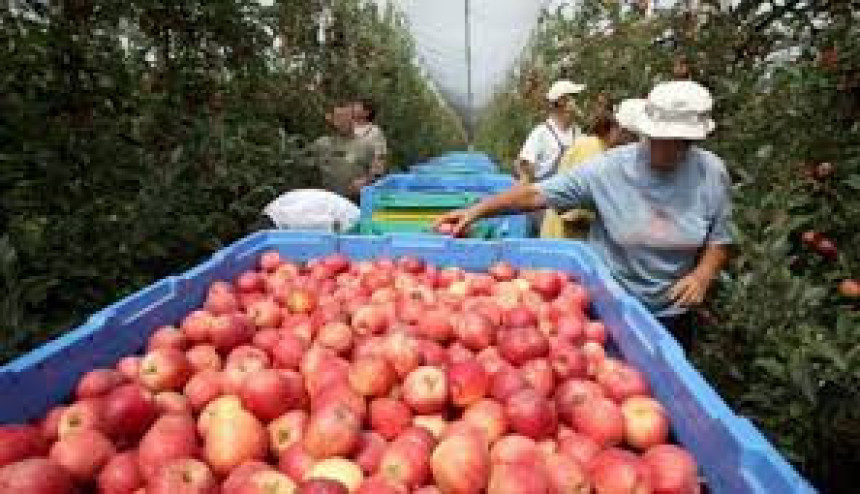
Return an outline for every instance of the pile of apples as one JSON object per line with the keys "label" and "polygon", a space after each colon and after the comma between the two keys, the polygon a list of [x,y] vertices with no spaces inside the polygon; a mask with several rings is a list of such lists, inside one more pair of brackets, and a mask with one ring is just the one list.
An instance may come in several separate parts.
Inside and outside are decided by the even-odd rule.
{"label": "pile of apples", "polygon": [[299,265],[268,251],[259,259],[259,269],[242,273],[235,281],[211,284],[203,305],[173,326],[155,328],[143,355],[125,357],[113,368],[91,370],[79,381],[71,403],[53,408],[38,423],[0,426],[0,493],[26,494],[97,492],[109,494],[312,494],[487,493],[491,494],[594,493],[700,493],[696,462],[687,450],[669,443],[670,423],[666,409],[650,395],[648,380],[640,371],[606,353],[607,328],[588,317],[589,293],[565,273],[546,270],[519,270],[498,262],[485,273],[469,273],[454,267],[438,268],[413,257],[355,262],[337,254]]}

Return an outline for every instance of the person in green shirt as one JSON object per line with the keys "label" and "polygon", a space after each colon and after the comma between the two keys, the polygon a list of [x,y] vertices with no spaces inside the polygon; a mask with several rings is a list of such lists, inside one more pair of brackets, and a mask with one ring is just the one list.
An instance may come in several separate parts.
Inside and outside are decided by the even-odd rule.
{"label": "person in green shirt", "polygon": [[321,181],[321,187],[354,201],[359,199],[361,188],[371,182],[372,178],[371,168],[375,154],[373,147],[366,142],[355,137],[353,109],[350,105],[339,105],[333,109],[328,120],[332,134],[319,138],[310,145],[309,153],[315,167],[319,169]]}

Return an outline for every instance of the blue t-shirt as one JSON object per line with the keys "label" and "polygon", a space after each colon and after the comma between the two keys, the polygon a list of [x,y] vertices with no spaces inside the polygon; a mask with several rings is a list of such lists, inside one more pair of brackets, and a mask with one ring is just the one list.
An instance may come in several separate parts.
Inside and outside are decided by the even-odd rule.
{"label": "blue t-shirt", "polygon": [[539,184],[539,189],[550,206],[561,211],[584,206],[594,208],[598,219],[592,223],[589,241],[620,283],[658,316],[670,316],[682,313],[687,309],[673,305],[667,293],[675,282],[694,269],[701,250],[707,244],[729,244],[733,242],[729,229],[731,213],[729,176],[721,159],[706,150],[693,146],[682,163],[674,170],[667,172],[654,170],[650,165],[649,149],[646,144],[635,143],[610,150],[567,173],[562,173]]}

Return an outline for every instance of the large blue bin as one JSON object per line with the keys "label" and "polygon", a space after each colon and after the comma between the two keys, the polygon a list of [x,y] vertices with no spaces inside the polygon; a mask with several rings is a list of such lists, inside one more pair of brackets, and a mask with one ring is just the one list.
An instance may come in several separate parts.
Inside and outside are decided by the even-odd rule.
{"label": "large blue bin", "polygon": [[[424,192],[434,193],[447,192],[467,192],[485,195],[492,195],[506,190],[512,187],[516,181],[512,176],[500,174],[450,175],[394,174],[386,176],[369,186],[362,188],[360,199],[361,219],[370,220],[373,214],[376,194],[385,191]],[[504,238],[527,238],[531,236],[531,220],[528,215],[519,214],[487,219]]]}
{"label": "large blue bin", "polygon": [[165,279],[93,315],[83,326],[0,368],[0,423],[19,423],[40,417],[48,408],[69,398],[75,383],[87,369],[114,365],[120,357],[143,350],[148,335],[158,326],[178,323],[185,314],[202,304],[209,283],[229,279],[254,266],[261,252],[277,249],[284,257],[301,261],[339,251],[355,259],[412,255],[441,266],[458,266],[470,270],[484,270],[501,259],[520,267],[560,269],[577,277],[593,295],[593,308],[607,325],[613,342],[625,359],[646,372],[655,394],[669,410],[676,438],[696,456],[711,492],[731,494],[757,493],[764,494],[812,493],[814,489],[787,463],[747,419],[735,415],[686,359],[680,347],[641,305],[623,291],[584,243],[532,240],[475,241],[424,236],[358,237],[264,230],[250,236],[216,253],[211,259],[184,274]]}
{"label": "large blue bin", "polygon": [[434,174],[451,172],[460,174],[465,173],[499,173],[499,167],[489,156],[483,153],[467,152],[453,152],[420,163],[410,167],[410,172],[423,174],[428,173]]}

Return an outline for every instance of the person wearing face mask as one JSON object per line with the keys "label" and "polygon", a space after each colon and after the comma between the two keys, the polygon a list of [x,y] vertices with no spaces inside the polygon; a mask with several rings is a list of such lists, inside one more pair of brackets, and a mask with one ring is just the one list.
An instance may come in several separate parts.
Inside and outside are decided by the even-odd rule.
{"label": "person wearing face mask", "polygon": [[637,109],[634,116],[624,115],[625,126],[644,137],[642,141],[611,149],[573,170],[534,184],[522,183],[503,193],[484,200],[468,209],[452,212],[437,220],[438,224],[448,223],[456,236],[479,218],[516,211],[533,211],[551,207],[562,210],[588,206],[597,214],[589,233],[589,243],[606,264],[616,280],[653,313],[688,351],[693,341],[691,308],[702,303],[715,279],[728,262],[733,239],[730,230],[731,213],[730,182],[723,160],[698,145],[716,127],[710,116],[714,101],[708,90],[696,82],[686,80],[661,83],[652,90],[645,101],[627,107]]}

